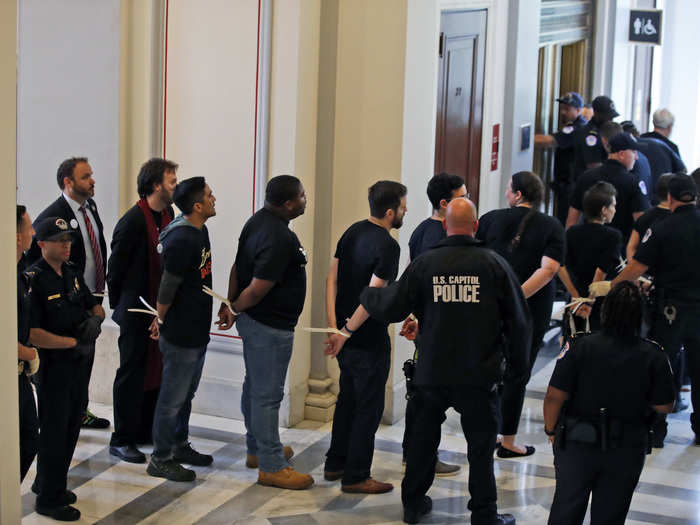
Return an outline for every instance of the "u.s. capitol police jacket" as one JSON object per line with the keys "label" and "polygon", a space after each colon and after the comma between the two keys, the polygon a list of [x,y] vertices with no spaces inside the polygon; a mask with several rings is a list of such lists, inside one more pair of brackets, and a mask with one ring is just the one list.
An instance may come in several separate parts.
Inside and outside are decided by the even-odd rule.
{"label": "u.s. capitol police jacket", "polygon": [[504,259],[470,236],[455,235],[447,238],[412,262],[398,281],[385,288],[365,288],[359,300],[372,317],[385,322],[399,322],[413,312],[419,323],[419,332],[416,341],[418,356],[414,381],[418,385],[454,386],[458,385],[491,386],[502,379],[505,363],[509,370],[507,378],[517,380],[526,377],[529,371],[529,349],[531,342],[531,320],[528,306],[517,278]]}

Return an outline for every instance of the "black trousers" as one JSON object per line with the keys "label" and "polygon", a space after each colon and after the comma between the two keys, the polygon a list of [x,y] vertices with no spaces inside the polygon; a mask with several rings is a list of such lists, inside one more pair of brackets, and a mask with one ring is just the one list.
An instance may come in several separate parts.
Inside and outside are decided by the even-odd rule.
{"label": "black trousers", "polygon": [[501,394],[501,414],[500,433],[504,435],[515,435],[517,432],[525,396],[526,386],[530,378],[530,374],[550,323],[555,291],[554,283],[551,282],[536,294],[527,300],[532,315],[533,329],[530,345],[530,365],[527,375],[517,380],[509,379],[508,369],[506,373],[506,377]]}
{"label": "black trousers", "polygon": [[337,357],[340,368],[340,387],[333,420],[331,442],[325,465],[327,471],[345,471],[341,482],[345,485],[362,482],[369,478],[373,456],[375,437],[384,409],[385,386],[387,381],[390,367],[390,353],[384,350],[370,351],[345,347]]}
{"label": "black trousers", "polygon": [[[658,312],[653,319],[649,337],[661,345],[668,356],[674,375],[674,381],[678,399],[682,384],[683,370],[681,348],[685,354],[685,364],[691,380],[691,399],[693,411],[690,418],[692,430],[700,436],[700,415],[695,411],[700,409],[700,322],[700,308],[696,308],[676,306],[677,310],[675,319],[670,323],[663,314],[663,308]],[[654,432],[661,436],[666,436],[667,426],[665,416],[659,416],[654,427]]]}
{"label": "black trousers", "polygon": [[38,392],[40,429],[37,470],[37,504],[46,507],[58,506],[60,499],[67,487],[67,475],[78,438],[88,394],[89,377],[91,360],[89,355],[76,355],[72,358],[56,357],[56,353],[72,352],[69,350],[40,350],[41,365],[39,371],[41,387]]}
{"label": "black trousers", "polygon": [[580,525],[584,519],[591,494],[591,525],[624,525],[633,494],[643,468],[646,452],[645,447],[611,449],[605,452],[593,445],[568,442],[564,451],[555,445],[554,450],[554,459],[556,478],[556,487],[548,524],[553,525]]}
{"label": "black trousers", "polygon": [[471,497],[467,508],[472,511],[471,523],[476,525],[491,524],[496,516],[497,491],[495,482],[493,453],[496,442],[498,397],[495,387],[491,389],[466,386],[442,387],[416,386],[414,399],[416,421],[421,423],[413,425],[408,445],[406,471],[402,484],[402,502],[404,507],[416,510],[434,480],[437,452],[441,437],[441,426],[445,419],[445,411],[451,406],[460,414],[462,428],[468,445],[469,477],[468,486]]}
{"label": "black trousers", "polygon": [[407,382],[407,391],[408,397],[406,407],[406,411],[404,425],[404,434],[402,443],[403,455],[403,460],[405,461],[407,456],[410,438],[416,418],[415,386]]}
{"label": "black trousers", "polygon": [[140,320],[122,324],[118,341],[120,360],[120,365],[116,373],[113,388],[114,432],[112,434],[110,444],[114,446],[134,445],[138,443],[147,443],[152,440],[151,433],[158,389],[148,392],[144,392],[144,385],[146,373],[147,355],[149,341],[148,334],[148,321]]}
{"label": "black trousers", "polygon": [[33,390],[28,376],[23,373],[18,376],[19,402],[19,426],[20,448],[20,482],[24,479],[37,454],[39,434],[39,423]]}
{"label": "black trousers", "polygon": [[561,222],[562,226],[565,226],[568,215],[568,212],[570,204],[570,198],[573,185],[566,181],[558,180],[552,186],[555,197],[554,212],[555,217]]}

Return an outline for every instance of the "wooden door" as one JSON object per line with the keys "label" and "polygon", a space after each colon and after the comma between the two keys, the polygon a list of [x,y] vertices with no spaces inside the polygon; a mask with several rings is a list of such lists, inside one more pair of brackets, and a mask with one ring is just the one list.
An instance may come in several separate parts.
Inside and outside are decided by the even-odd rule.
{"label": "wooden door", "polygon": [[486,10],[472,11],[444,12],[441,17],[441,34],[440,32],[436,141],[435,164],[435,173],[445,172],[460,175],[464,180],[471,199],[478,205],[481,156],[482,116],[486,28]]}

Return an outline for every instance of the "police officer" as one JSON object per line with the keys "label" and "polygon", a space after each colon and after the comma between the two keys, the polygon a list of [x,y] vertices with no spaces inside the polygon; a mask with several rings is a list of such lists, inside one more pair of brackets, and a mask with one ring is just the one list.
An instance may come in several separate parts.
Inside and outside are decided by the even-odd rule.
{"label": "police officer", "polygon": [[34,230],[25,206],[17,205],[17,259],[18,271],[17,278],[18,306],[17,310],[18,318],[18,371],[19,405],[20,459],[20,480],[23,480],[36,455],[37,449],[39,424],[34,396],[29,377],[37,372],[40,361],[37,350],[29,345],[30,311],[30,287],[28,277],[22,273],[20,263],[24,253],[30,247]]}
{"label": "police officer", "polygon": [[40,431],[36,486],[38,494],[35,508],[38,513],[63,521],[74,521],[80,519],[80,511],[69,505],[75,502],[77,496],[66,489],[67,474],[79,434],[88,390],[92,346],[100,333],[105,314],[85,283],[81,270],[69,261],[72,239],[78,230],[71,229],[64,219],[50,216],[37,224],[35,237],[43,256],[27,271],[32,287],[30,342],[38,348],[42,363],[39,373],[40,385],[38,394],[39,406]]}
{"label": "police officer", "polygon": [[[498,409],[497,383],[501,380],[505,359],[516,381],[529,372],[528,347],[521,341],[529,341],[531,329],[528,308],[518,280],[504,259],[486,248],[473,237],[478,225],[474,203],[466,199],[454,199],[448,206],[446,216],[447,238],[411,263],[398,281],[386,288],[365,288],[360,298],[361,306],[347,322],[347,329],[356,330],[359,319],[368,315],[386,322],[403,321],[411,311],[417,317],[419,334],[416,339],[419,355],[414,378],[418,425],[414,425],[409,442],[406,473],[402,485],[402,497],[405,523],[416,523],[432,509],[432,501],[426,494],[434,479],[437,451],[446,409],[451,406],[459,412],[468,447],[471,523],[476,525],[512,524],[516,521],[510,514],[498,515],[496,507],[497,496],[493,465],[493,451],[496,444]],[[326,353],[335,356],[343,345],[339,338],[330,338]],[[464,337],[465,326],[481,327]]]}
{"label": "police officer", "polygon": [[[590,290],[593,295],[604,295],[610,286],[625,280],[635,280],[644,273],[651,272],[654,278],[655,311],[650,332],[650,336],[662,345],[673,367],[676,399],[680,398],[681,378],[680,353],[682,346],[686,353],[686,360],[691,381],[691,399],[693,410],[700,410],[700,324],[696,321],[700,315],[700,211],[696,206],[697,188],[692,178],[686,175],[674,175],[668,184],[669,204],[672,214],[647,229],[634,256],[617,278],[610,282],[593,283]],[[653,446],[662,448],[667,429],[666,421],[660,421],[655,425]],[[696,433],[695,443],[700,445],[700,415],[694,412],[690,416],[692,430]]]}
{"label": "police officer", "polygon": [[602,165],[607,156],[599,135],[599,129],[606,122],[610,121],[619,115],[615,108],[614,102],[608,96],[598,96],[592,102],[592,106],[594,113],[592,118],[588,123],[577,130],[574,137],[574,177],[576,181],[586,170]]}
{"label": "police officer", "polygon": [[556,364],[544,401],[545,431],[553,442],[556,479],[556,488],[549,519],[551,525],[582,524],[591,494],[591,525],[623,525],[643,466],[649,440],[649,415],[655,412],[669,413],[673,406],[674,395],[673,380],[668,360],[657,343],[640,338],[642,319],[642,297],[637,287],[630,282],[621,282],[605,298],[602,313],[602,332],[574,337],[570,348],[562,352]]}
{"label": "police officer", "polygon": [[569,92],[556,100],[559,104],[560,117],[563,124],[562,128],[552,135],[535,134],[535,147],[544,148],[556,147],[554,155],[554,180],[553,189],[556,196],[555,205],[555,215],[563,225],[565,224],[569,205],[569,198],[574,178],[574,138],[577,130],[587,124],[587,120],[580,114],[584,104],[582,96],[575,92]]}
{"label": "police officer", "polygon": [[577,224],[583,208],[583,197],[586,191],[596,183],[601,180],[608,182],[614,186],[617,192],[617,211],[610,225],[621,232],[625,244],[630,235],[634,222],[650,205],[639,184],[629,172],[637,159],[637,142],[632,136],[626,133],[619,133],[611,138],[608,142],[610,151],[604,164],[588,171],[576,182],[567,221],[567,228]]}

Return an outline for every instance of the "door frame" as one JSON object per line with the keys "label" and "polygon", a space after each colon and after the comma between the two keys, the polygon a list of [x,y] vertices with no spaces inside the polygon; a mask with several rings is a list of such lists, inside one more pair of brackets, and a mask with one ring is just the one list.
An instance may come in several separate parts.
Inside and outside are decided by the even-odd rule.
{"label": "door frame", "polygon": [[[505,62],[507,42],[505,38],[499,38],[507,29],[508,11],[505,3],[494,0],[440,0],[438,7],[438,21],[442,13],[447,11],[486,10],[487,17],[484,68],[481,151],[479,186],[479,216],[489,210],[499,207],[501,194],[501,148],[499,149],[498,170],[490,171],[493,124],[500,124],[500,138],[501,144],[506,131],[504,127],[504,107],[500,96],[505,90]],[[439,39],[440,27],[436,27],[435,39]]]}

